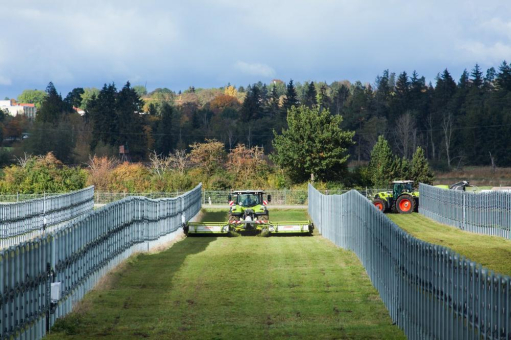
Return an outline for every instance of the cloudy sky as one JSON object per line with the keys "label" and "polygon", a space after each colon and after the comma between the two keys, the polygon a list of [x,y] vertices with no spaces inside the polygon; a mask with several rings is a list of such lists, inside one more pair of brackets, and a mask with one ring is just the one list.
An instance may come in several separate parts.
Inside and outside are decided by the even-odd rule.
{"label": "cloudy sky", "polygon": [[298,81],[313,80],[330,82],[345,79],[373,83],[376,76],[386,69],[396,72],[416,70],[432,82],[436,74],[447,67],[457,79],[464,68],[471,69],[477,61],[484,69],[499,65],[504,59],[511,61],[511,1],[433,0],[310,0],[248,1],[240,0],[138,1],[0,0],[3,15],[0,24],[0,97],[15,97],[24,89],[44,89],[50,80],[64,96],[74,87],[100,87],[105,83],[114,82],[120,86],[128,80],[133,84],[147,85],[148,91],[163,86],[175,90],[185,89],[192,85],[196,87],[218,87],[226,84],[245,85],[258,81],[268,82],[275,78]]}

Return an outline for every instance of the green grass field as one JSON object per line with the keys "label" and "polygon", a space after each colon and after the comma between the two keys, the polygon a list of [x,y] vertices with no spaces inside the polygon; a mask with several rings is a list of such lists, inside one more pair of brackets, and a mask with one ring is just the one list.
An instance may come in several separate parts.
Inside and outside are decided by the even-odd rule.
{"label": "green grass field", "polygon": [[[404,334],[397,326],[393,326],[388,313],[355,254],[338,248],[327,240],[318,236],[259,237],[244,236],[240,237],[200,237],[186,238],[165,251],[155,254],[142,254],[130,258],[123,266],[107,276],[106,280],[95,290],[89,293],[72,314],[58,321],[48,339],[94,339],[98,338],[123,339],[153,338],[160,339],[405,339]],[[270,220],[294,219],[308,219],[305,211],[288,210],[270,212]],[[204,212],[202,220],[215,221],[226,220],[225,211]]]}
{"label": "green grass field", "polygon": [[402,228],[412,235],[418,238],[434,244],[441,245],[450,248],[471,260],[480,263],[485,267],[499,273],[511,276],[511,241],[500,237],[477,234],[463,231],[459,229],[438,223],[417,213],[411,214],[388,214],[387,216]]}

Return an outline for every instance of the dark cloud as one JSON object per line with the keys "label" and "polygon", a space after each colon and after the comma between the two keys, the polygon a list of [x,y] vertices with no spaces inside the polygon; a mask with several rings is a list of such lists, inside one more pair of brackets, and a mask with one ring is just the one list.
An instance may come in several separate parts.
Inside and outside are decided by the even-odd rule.
{"label": "dark cloud", "polygon": [[9,0],[3,6],[3,13],[10,13],[2,18],[3,33],[0,39],[0,96],[15,96],[26,88],[44,89],[51,80],[63,94],[75,87],[100,87],[104,83],[114,81],[121,86],[127,79],[136,84],[147,84],[149,89],[165,86],[177,90],[193,85],[197,87],[221,86],[228,83],[243,85],[260,80],[269,81],[273,78],[303,80],[309,79],[330,81],[346,79],[373,82],[376,75],[388,68],[396,72],[416,70],[432,81],[436,73],[448,67],[455,75],[479,62],[483,67],[496,66],[511,55],[511,3],[493,0],[482,5],[475,1],[358,1],[354,0],[278,1],[261,0],[257,2],[221,0],[213,1],[48,1],[42,2]]}

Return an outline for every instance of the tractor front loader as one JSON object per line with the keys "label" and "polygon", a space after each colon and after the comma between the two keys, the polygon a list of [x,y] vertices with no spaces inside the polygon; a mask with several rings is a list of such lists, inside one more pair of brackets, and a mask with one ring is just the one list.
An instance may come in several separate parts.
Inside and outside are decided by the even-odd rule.
{"label": "tractor front loader", "polygon": [[228,234],[234,232],[242,234],[256,234],[264,232],[271,234],[296,233],[299,234],[311,234],[313,230],[313,224],[309,221],[270,222],[267,204],[271,201],[271,195],[267,195],[267,200],[264,200],[264,192],[260,190],[246,190],[242,191],[235,191],[227,197],[230,205],[228,221],[222,222],[190,222],[185,227],[185,231],[188,235],[201,234]]}

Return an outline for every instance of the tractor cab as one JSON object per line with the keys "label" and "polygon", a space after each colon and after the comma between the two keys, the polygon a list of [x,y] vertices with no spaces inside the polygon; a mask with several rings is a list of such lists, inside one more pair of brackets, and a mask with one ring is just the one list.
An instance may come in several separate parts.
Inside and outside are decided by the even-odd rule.
{"label": "tractor cab", "polygon": [[401,181],[394,181],[393,184],[393,197],[395,197],[395,198],[399,196],[403,193],[412,193],[413,191],[413,181],[409,180],[405,180]]}
{"label": "tractor cab", "polygon": [[250,207],[261,205],[267,205],[268,202],[271,202],[271,195],[267,195],[267,201],[264,200],[264,192],[260,190],[254,191],[250,191],[247,190],[243,191],[235,191],[228,196],[228,200],[231,205],[238,205],[245,208]]}

